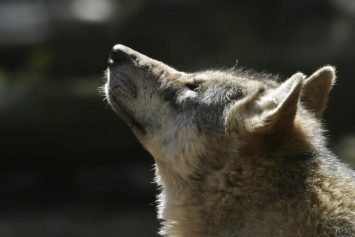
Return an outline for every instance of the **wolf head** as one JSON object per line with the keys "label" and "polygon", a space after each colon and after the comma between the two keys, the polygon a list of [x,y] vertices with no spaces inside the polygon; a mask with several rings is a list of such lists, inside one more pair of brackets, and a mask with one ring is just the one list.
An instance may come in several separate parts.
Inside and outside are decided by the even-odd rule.
{"label": "wolf head", "polygon": [[334,68],[330,66],[323,67],[307,78],[303,73],[296,73],[283,82],[275,76],[240,70],[229,70],[223,71],[211,70],[194,73],[179,72],[163,63],[150,58],[122,45],[115,45],[110,55],[107,73],[108,80],[105,86],[105,93],[111,106],[131,128],[139,140],[153,156],[161,172],[169,173],[166,177],[174,176],[181,180],[202,178],[198,171],[203,166],[208,166],[210,170],[219,170],[234,161],[239,154],[265,152],[266,148],[271,155],[276,143],[280,147],[285,146],[289,149],[299,149],[302,140],[302,147],[315,146],[313,140],[318,139],[316,144],[323,143],[322,139],[316,138],[322,130],[317,118],[322,116],[328,97],[329,92],[334,82],[335,76]]}

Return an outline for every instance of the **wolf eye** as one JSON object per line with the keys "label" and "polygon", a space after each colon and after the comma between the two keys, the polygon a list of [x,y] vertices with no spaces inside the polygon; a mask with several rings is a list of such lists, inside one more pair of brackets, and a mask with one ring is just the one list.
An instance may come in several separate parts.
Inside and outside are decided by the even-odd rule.
{"label": "wolf eye", "polygon": [[198,92],[199,88],[199,85],[195,84],[187,83],[186,86],[189,90],[196,92]]}

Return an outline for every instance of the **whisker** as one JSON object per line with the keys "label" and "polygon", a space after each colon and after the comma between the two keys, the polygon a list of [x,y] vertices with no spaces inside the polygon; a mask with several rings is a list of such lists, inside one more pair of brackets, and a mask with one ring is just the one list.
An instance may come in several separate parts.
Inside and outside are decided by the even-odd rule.
{"label": "whisker", "polygon": [[236,59],[236,63],[235,64],[232,68],[232,70],[236,69],[236,68],[238,65],[238,59]]}
{"label": "whisker", "polygon": [[107,69],[102,73],[104,74],[102,78],[103,82],[106,83],[107,83],[109,75],[109,70]]}

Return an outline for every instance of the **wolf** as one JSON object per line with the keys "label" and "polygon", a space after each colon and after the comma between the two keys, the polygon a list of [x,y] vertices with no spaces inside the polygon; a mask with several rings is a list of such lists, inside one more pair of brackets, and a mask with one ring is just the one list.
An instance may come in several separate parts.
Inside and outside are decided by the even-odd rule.
{"label": "wolf", "polygon": [[192,73],[182,72],[122,45],[114,45],[108,60],[107,82],[104,86],[104,92],[111,107],[128,125],[138,139],[154,158],[156,167],[156,183],[162,188],[158,198],[158,218],[162,220],[160,235],[171,237],[210,237],[214,236],[223,237],[348,237],[355,236],[355,174],[328,149],[321,119],[327,103],[329,93],[335,81],[335,69],[331,66],[324,66],[309,76],[299,72],[284,80],[276,76],[242,69],[224,70],[209,70]]}

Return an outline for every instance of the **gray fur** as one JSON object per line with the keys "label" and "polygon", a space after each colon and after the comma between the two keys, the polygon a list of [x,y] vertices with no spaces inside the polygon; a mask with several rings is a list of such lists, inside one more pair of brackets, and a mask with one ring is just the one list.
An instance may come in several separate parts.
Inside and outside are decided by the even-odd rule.
{"label": "gray fur", "polygon": [[[329,66],[321,68],[309,78],[299,72],[283,82],[279,78],[266,74],[260,74],[244,70],[210,70],[193,73],[180,72],[162,63],[147,57],[125,46],[114,46],[126,53],[130,60],[119,64],[110,64],[108,71],[108,79],[104,90],[111,106],[131,128],[139,140],[154,157],[156,164],[156,182],[163,189],[158,199],[158,216],[163,222],[160,234],[164,236],[229,236],[260,236],[264,237],[323,236],[335,237],[355,236],[355,176],[353,171],[339,161],[327,148],[323,129],[319,119],[323,112],[327,101],[329,91],[335,79],[335,69]],[[317,105],[315,98],[322,102]],[[321,88],[318,93],[314,88]]]}

